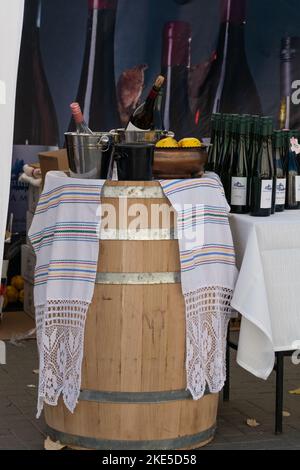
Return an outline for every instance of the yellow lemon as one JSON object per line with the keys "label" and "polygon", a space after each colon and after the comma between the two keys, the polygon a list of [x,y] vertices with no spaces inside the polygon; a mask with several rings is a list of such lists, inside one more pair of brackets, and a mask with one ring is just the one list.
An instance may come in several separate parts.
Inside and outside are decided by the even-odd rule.
{"label": "yellow lemon", "polygon": [[23,305],[24,301],[24,289],[22,289],[21,291],[20,289],[19,296],[19,300]]}
{"label": "yellow lemon", "polygon": [[199,139],[191,137],[192,138],[185,138],[179,141],[179,144],[178,142],[179,147],[201,147],[202,145],[201,141]]}
{"label": "yellow lemon", "polygon": [[7,299],[8,303],[12,303],[17,302],[19,297],[19,293],[17,289],[13,286],[12,287],[11,285],[7,287],[6,294]]}
{"label": "yellow lemon", "polygon": [[18,290],[22,290],[24,287],[24,280],[22,276],[18,275],[16,276],[14,276],[11,281],[11,285],[17,289]]}
{"label": "yellow lemon", "polygon": [[158,142],[157,141],[156,147],[159,148],[175,147],[178,148],[178,143],[175,139],[171,137],[168,137],[163,139]]}

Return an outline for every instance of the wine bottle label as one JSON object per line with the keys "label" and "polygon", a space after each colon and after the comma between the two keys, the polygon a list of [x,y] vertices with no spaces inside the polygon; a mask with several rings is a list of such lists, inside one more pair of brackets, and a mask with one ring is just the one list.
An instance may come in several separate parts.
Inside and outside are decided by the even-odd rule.
{"label": "wine bottle label", "polygon": [[276,187],[276,205],[283,205],[285,204],[286,194],[286,179],[284,178],[277,178]]}
{"label": "wine bottle label", "polygon": [[295,198],[296,202],[300,202],[300,176],[295,176]]}
{"label": "wine bottle label", "polygon": [[232,177],[231,182],[231,205],[246,206],[247,204],[247,177]]}
{"label": "wine bottle label", "polygon": [[126,131],[135,131],[144,132],[152,130],[150,129],[141,129],[135,126],[130,122],[129,122],[127,126]]}
{"label": "wine bottle label", "polygon": [[260,208],[263,209],[270,209],[272,206],[272,196],[273,184],[273,180],[271,179],[269,180],[262,180],[261,183],[261,199]]}

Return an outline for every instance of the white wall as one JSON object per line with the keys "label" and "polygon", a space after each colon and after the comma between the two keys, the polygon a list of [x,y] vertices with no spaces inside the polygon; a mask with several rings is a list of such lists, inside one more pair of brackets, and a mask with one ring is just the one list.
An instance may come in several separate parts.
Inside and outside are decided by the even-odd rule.
{"label": "white wall", "polygon": [[23,17],[24,0],[0,0],[0,275],[1,277],[4,240],[9,194],[12,151],[16,86],[20,44],[21,40]]}

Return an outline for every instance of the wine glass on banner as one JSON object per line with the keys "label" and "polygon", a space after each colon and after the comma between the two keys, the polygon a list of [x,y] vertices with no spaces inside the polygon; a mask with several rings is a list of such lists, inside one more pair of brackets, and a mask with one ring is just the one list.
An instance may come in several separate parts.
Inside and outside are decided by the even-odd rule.
{"label": "wine glass on banner", "polygon": [[[84,56],[80,80],[76,100],[82,111],[87,129],[92,129],[92,131],[108,131],[120,127],[120,119],[118,111],[115,80],[114,51],[116,16],[118,4],[118,0],[87,0],[88,18],[86,40]],[[72,118],[69,128],[70,132],[74,130],[74,122]]]}
{"label": "wine glass on banner", "polygon": [[24,233],[26,229],[26,213],[28,205],[27,197],[28,185],[19,182],[19,177],[23,170],[24,164],[38,162],[38,153],[57,149],[59,141],[57,118],[44,67],[40,47],[40,32],[43,8],[43,0],[25,0],[23,27],[19,63],[16,94],[14,140],[12,167],[10,203],[9,212],[14,213],[14,232]]}

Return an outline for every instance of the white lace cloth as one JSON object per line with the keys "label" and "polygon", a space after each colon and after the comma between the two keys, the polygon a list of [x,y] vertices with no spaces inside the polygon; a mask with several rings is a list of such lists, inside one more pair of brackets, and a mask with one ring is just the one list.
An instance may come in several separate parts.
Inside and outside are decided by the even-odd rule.
{"label": "white lace cloth", "polygon": [[211,393],[217,393],[223,388],[226,376],[225,361],[227,327],[232,311],[230,304],[237,275],[233,243],[228,220],[228,213],[230,209],[225,198],[223,188],[217,175],[210,173],[199,179],[188,180],[160,181],[161,185],[177,214],[177,230],[178,234],[181,266],[181,281],[186,307],[186,360],[187,388],[196,400],[203,396],[207,386]]}
{"label": "white lace cloth", "polygon": [[104,181],[98,180],[89,181],[68,178],[63,172],[51,172],[47,174],[44,188],[34,217],[29,236],[37,257],[35,273],[35,289],[34,293],[36,312],[37,334],[40,362],[38,401],[38,416],[40,416],[44,403],[55,406],[61,394],[67,408],[73,413],[78,401],[80,390],[84,340],[84,330],[87,311],[93,295],[96,275],[99,247],[100,213],[100,196]]}

